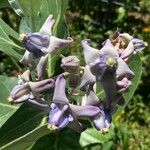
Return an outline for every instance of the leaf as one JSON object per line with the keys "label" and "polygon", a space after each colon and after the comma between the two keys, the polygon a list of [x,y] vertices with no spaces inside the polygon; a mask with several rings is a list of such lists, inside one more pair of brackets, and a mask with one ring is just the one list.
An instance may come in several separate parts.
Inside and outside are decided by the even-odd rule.
{"label": "leaf", "polygon": [[17,59],[18,61],[21,57],[21,52],[23,51],[20,51],[20,53],[16,52],[22,49],[19,45],[18,45],[13,41],[17,41],[19,38],[19,37],[18,33],[11,28],[1,19],[0,20],[0,51],[4,52],[4,53]]}
{"label": "leaf", "polygon": [[102,144],[109,140],[113,138],[114,134],[114,126],[112,125],[109,132],[110,133],[102,134],[95,129],[94,128],[90,128],[81,133],[80,140],[80,142],[79,140],[81,146],[83,147],[88,146],[94,144]]}
{"label": "leaf", "polygon": [[129,63],[129,66],[134,73],[135,75],[133,79],[132,80],[132,85],[127,93],[124,93],[123,96],[127,103],[128,103],[131,98],[132,98],[137,87],[141,77],[142,71],[142,63],[140,57],[137,55],[135,55]]}
{"label": "leaf", "polygon": [[12,149],[17,150],[22,150],[29,147],[30,146],[38,139],[43,136],[49,133],[49,131],[47,128],[45,123],[46,121],[44,117],[46,115],[45,112],[42,111],[32,107],[32,106],[25,104],[23,105],[22,105],[8,121],[1,127],[0,132],[0,149],[3,150],[8,150]]}
{"label": "leaf", "polygon": [[41,4],[41,0],[8,0],[10,4],[14,10],[17,14],[25,19],[26,19],[27,22],[29,26],[32,30],[33,32],[35,31],[35,27],[37,23],[37,17],[39,9]]}
{"label": "leaf", "polygon": [[70,129],[64,129],[66,130],[58,131],[59,132],[49,134],[39,139],[35,144],[30,150],[73,150],[73,149],[77,150],[81,150],[81,148],[78,142],[79,140],[79,136],[80,134]]}
{"label": "leaf", "polygon": [[[42,0],[42,3],[39,14],[39,19],[38,19],[39,21],[36,28],[38,30],[40,29],[42,25],[50,14],[52,14],[54,16],[55,20],[55,24],[53,28],[53,34],[56,36],[61,37],[65,37],[64,34],[65,36],[64,32],[65,34],[67,30],[66,25],[66,23],[64,19],[64,15],[68,2],[68,0]],[[62,34],[63,34],[63,36],[58,36]],[[68,32],[67,33],[68,35]]]}
{"label": "leaf", "polygon": [[19,33],[27,33],[31,32],[31,30],[29,26],[28,26],[25,18],[23,17],[20,22],[19,29]]}
{"label": "leaf", "polygon": [[13,115],[17,110],[19,106],[12,106],[8,103],[7,99],[13,86],[16,84],[17,78],[10,77],[0,76],[0,90],[1,88],[0,93],[0,128],[9,118],[9,117]]}
{"label": "leaf", "polygon": [[10,7],[10,6],[7,0],[0,0],[0,10],[2,8],[9,7]]}

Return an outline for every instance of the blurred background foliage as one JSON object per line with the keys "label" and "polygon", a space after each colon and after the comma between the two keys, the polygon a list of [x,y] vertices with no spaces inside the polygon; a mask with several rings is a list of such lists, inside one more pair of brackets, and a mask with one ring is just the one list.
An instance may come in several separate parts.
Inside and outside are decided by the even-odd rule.
{"label": "blurred background foliage", "polygon": [[[84,63],[81,45],[80,42],[82,39],[87,38],[91,39],[92,46],[99,48],[101,47],[101,43],[107,38],[118,28],[122,32],[127,32],[135,37],[140,38],[147,42],[149,45],[140,55],[141,55],[143,66],[143,72],[140,84],[139,85],[134,96],[124,111],[120,115],[115,118],[116,122],[114,131],[114,137],[107,142],[102,145],[93,145],[85,149],[90,150],[98,150],[102,149],[107,150],[107,149],[118,150],[149,150],[150,148],[150,111],[149,107],[150,107],[149,99],[150,100],[150,35],[150,0],[89,0],[70,0],[68,8],[66,12],[66,18],[70,34],[71,37],[75,40],[75,44],[70,49],[72,54],[78,55],[81,60],[81,64]],[[12,58],[7,56],[0,52],[0,74],[4,75],[15,76],[21,72],[23,67],[19,64]],[[0,17],[10,26],[15,30],[19,32],[19,25],[20,19],[14,12],[11,8],[7,7],[8,8],[0,8]]]}

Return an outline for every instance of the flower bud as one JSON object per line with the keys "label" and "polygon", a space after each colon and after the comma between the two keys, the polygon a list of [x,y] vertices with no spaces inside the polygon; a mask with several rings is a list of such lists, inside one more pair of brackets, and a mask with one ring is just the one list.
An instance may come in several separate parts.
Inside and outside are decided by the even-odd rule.
{"label": "flower bud", "polygon": [[61,66],[66,72],[73,73],[77,73],[79,68],[79,59],[75,56],[70,56],[62,58],[61,65]]}
{"label": "flower bud", "polygon": [[131,41],[133,42],[134,50],[133,54],[135,54],[143,50],[148,44],[142,40],[135,38]]}
{"label": "flower bud", "polygon": [[30,86],[32,92],[36,92],[37,93],[45,91],[54,87],[54,80],[52,79],[46,79],[41,81],[35,82],[29,82],[29,86]]}
{"label": "flower bud", "polygon": [[41,35],[38,33],[29,33],[25,35],[24,34],[24,38],[22,37],[21,39],[23,43],[23,44],[26,49],[27,50],[32,53],[36,54],[36,55],[41,53],[41,49],[44,47],[48,47],[49,43],[49,39],[48,35]]}

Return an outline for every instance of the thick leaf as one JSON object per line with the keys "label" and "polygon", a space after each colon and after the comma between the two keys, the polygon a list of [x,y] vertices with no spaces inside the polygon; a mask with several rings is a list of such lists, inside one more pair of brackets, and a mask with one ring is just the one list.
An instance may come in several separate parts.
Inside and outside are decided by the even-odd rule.
{"label": "thick leaf", "polygon": [[7,99],[13,86],[15,86],[17,79],[17,78],[8,77],[2,76],[0,76],[0,90],[1,88],[0,93],[0,128],[9,118],[9,117],[13,115],[17,110],[19,106],[12,106],[8,103]]}
{"label": "thick leaf", "polygon": [[92,144],[102,144],[109,140],[113,138],[114,134],[114,127],[113,124],[111,128],[109,132],[110,133],[102,134],[95,129],[94,128],[90,128],[81,133],[80,140],[80,142],[79,140],[81,146],[83,147],[88,146]]}
{"label": "thick leaf", "polygon": [[26,19],[27,22],[29,26],[32,30],[33,31],[35,31],[35,27],[37,23],[37,15],[41,4],[41,0],[8,0],[10,4],[14,10],[18,15],[24,17],[22,18]]}
{"label": "thick leaf", "polygon": [[7,0],[0,0],[0,8],[9,7],[10,7],[10,6]]}
{"label": "thick leaf", "polygon": [[21,54],[20,54],[16,51],[19,51],[20,49],[20,53],[21,53],[21,49],[23,49],[13,41],[17,41],[19,37],[18,33],[11,28],[1,19],[0,20],[0,51],[1,51],[7,54],[8,55],[13,57],[17,59],[18,61],[21,57]]}
{"label": "thick leaf", "polygon": [[46,120],[43,121],[43,118],[46,114],[44,112],[32,107],[32,106],[24,104],[25,105],[22,105],[8,121],[1,127],[0,132],[0,149],[3,150],[8,150],[12,149],[17,150],[22,150],[32,145],[36,140],[45,135],[49,133],[49,131],[46,127],[46,123],[45,125]]}
{"label": "thick leaf", "polygon": [[[50,14],[54,14],[53,15],[55,19],[55,24],[53,29],[53,33],[56,35],[58,35],[57,32],[65,33],[66,27],[65,29],[58,26],[62,26],[62,22],[64,21],[62,21],[64,18],[64,13],[66,9],[68,2],[68,0],[42,0],[42,3],[39,14],[39,18],[38,19],[39,21],[36,28],[38,30],[40,29],[42,25]],[[64,37],[63,35],[62,37]]]}
{"label": "thick leaf", "polygon": [[67,130],[63,130],[55,133],[52,133],[41,138],[40,138],[30,150],[81,150],[81,148],[78,142],[79,140],[79,134],[74,131],[70,129],[65,129]]}

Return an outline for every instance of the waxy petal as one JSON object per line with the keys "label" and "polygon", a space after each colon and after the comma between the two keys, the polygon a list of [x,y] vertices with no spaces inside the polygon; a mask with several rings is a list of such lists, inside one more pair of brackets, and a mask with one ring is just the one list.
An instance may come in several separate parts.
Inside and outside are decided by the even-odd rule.
{"label": "waxy petal", "polygon": [[101,112],[98,116],[97,115],[93,121],[93,124],[98,131],[99,129],[102,133],[107,132],[108,132],[108,130],[111,124],[111,115],[109,111],[101,111]]}
{"label": "waxy petal", "polygon": [[103,58],[103,55],[107,56],[108,59],[109,57],[115,60],[118,58],[118,53],[114,46],[112,44],[110,40],[108,39],[107,39],[104,44],[102,48],[100,50],[99,54],[100,60],[102,56]]}
{"label": "waxy petal", "polygon": [[88,42],[91,40],[87,39],[84,39],[86,40],[82,40],[82,44],[84,56],[85,61],[87,65],[94,62],[97,58],[98,59],[99,52],[100,51],[94,48],[90,47]]}
{"label": "waxy petal", "polygon": [[79,106],[71,104],[69,106],[74,115],[78,118],[91,118],[98,114],[100,111],[100,109],[98,107],[94,106],[87,105],[85,106]]}
{"label": "waxy petal", "polygon": [[89,88],[87,94],[86,105],[99,106],[97,105],[101,102],[100,101],[93,89],[93,86],[89,86]]}
{"label": "waxy petal", "polygon": [[59,129],[61,129],[68,125],[68,123],[74,120],[72,116],[69,112],[68,110],[69,106],[67,105],[63,105],[52,103],[51,105],[51,109],[49,115],[49,119],[48,124],[50,125],[54,125]]}
{"label": "waxy petal", "polygon": [[127,79],[132,79],[134,75],[133,71],[131,70],[130,69],[127,64],[126,64],[122,58],[118,58],[118,67],[116,72],[117,76],[117,77],[119,80],[125,77],[129,78]]}
{"label": "waxy petal", "polygon": [[25,38],[24,38],[22,42],[27,51],[32,52],[30,53],[34,53],[34,55],[42,55],[41,49],[44,47],[48,47],[49,43],[49,36],[47,35],[42,35],[38,33],[28,33]]}
{"label": "waxy petal", "polygon": [[118,91],[118,93],[120,93],[124,92],[128,90],[132,83],[132,82],[125,77],[125,79],[124,77],[121,81],[117,81]]}
{"label": "waxy petal", "polygon": [[126,59],[127,58],[131,55],[133,54],[134,50],[134,46],[132,41],[130,41],[126,49],[122,52],[120,56],[122,59]]}
{"label": "waxy petal", "polygon": [[13,89],[10,94],[10,96],[14,101],[19,98],[23,96],[28,94],[30,91],[29,85],[30,84],[26,83],[22,85],[16,85]]}
{"label": "waxy petal", "polygon": [[41,99],[31,99],[29,98],[27,102],[32,105],[36,107],[37,108],[38,107],[40,109],[47,111],[49,110],[49,104],[45,101]]}
{"label": "waxy petal", "polygon": [[40,79],[41,79],[46,69],[46,66],[48,58],[48,54],[46,55],[41,57],[38,63],[37,68],[37,78]]}
{"label": "waxy petal", "polygon": [[25,51],[24,55],[23,56],[20,61],[20,63],[24,64],[28,65],[26,64],[33,63],[34,59],[35,59],[33,54],[28,51]]}
{"label": "waxy petal", "polygon": [[55,21],[53,17],[53,15],[49,15],[47,19],[44,23],[39,32],[40,34],[44,34],[51,35],[53,25]]}
{"label": "waxy petal", "polygon": [[59,75],[56,80],[55,84],[55,88],[54,91],[53,100],[52,100],[54,103],[67,104],[69,103],[68,99],[67,99],[65,91],[66,81],[62,75]]}
{"label": "waxy petal", "polygon": [[80,89],[84,91],[87,85],[93,85],[96,81],[96,77],[92,74],[88,65],[86,65],[84,69],[84,73],[82,77],[81,83],[79,87]]}
{"label": "waxy petal", "polygon": [[70,56],[62,58],[61,62],[61,66],[66,72],[73,73],[77,73],[79,69],[80,64],[78,63],[80,63],[79,59],[75,56]]}
{"label": "waxy petal", "polygon": [[52,36],[50,38],[50,43],[48,47],[49,48],[44,48],[40,50],[44,53],[55,53],[59,50],[57,49],[62,49],[68,46],[73,43],[73,39],[69,37],[67,38],[69,39],[62,39]]}
{"label": "waxy petal", "polygon": [[135,38],[131,41],[133,42],[134,50],[134,54],[135,54],[143,50],[148,44],[142,40]]}
{"label": "waxy petal", "polygon": [[29,82],[29,85],[33,93],[34,92],[39,93],[47,90],[50,89],[54,88],[54,80],[52,79],[46,79],[41,81],[35,82]]}
{"label": "waxy petal", "polygon": [[20,77],[24,82],[28,82],[29,80],[30,74],[31,74],[30,70],[26,70]]}

